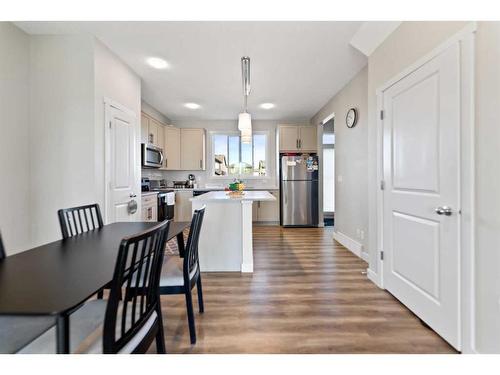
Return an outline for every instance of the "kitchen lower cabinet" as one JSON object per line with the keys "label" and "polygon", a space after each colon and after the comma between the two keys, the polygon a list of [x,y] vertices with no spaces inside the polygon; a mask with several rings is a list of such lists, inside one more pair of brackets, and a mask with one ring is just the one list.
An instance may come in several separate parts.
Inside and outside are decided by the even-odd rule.
{"label": "kitchen lower cabinet", "polygon": [[180,222],[185,221],[191,221],[192,215],[192,207],[190,199],[193,197],[192,191],[175,191],[175,202],[174,217],[174,221]]}
{"label": "kitchen lower cabinet", "polygon": [[147,222],[154,222],[158,221],[157,217],[158,213],[157,211],[158,207],[157,200],[157,194],[151,194],[141,197],[141,220]]}
{"label": "kitchen lower cabinet", "polygon": [[279,191],[278,190],[274,191],[269,191],[269,193],[277,199],[274,201],[263,201],[253,202],[253,208],[252,217],[254,222],[262,222],[260,223],[269,222],[279,222]]}

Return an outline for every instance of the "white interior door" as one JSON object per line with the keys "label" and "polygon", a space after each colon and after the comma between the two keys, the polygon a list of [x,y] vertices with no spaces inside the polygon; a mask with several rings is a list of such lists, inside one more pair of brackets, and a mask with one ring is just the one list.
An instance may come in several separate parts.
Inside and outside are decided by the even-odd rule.
{"label": "white interior door", "polygon": [[106,148],[107,186],[107,211],[106,213],[107,223],[111,223],[121,221],[136,221],[140,216],[138,208],[140,196],[138,198],[136,169],[135,165],[136,157],[136,143],[135,120],[132,115],[112,105],[106,104],[106,110],[107,132]]}
{"label": "white interior door", "polygon": [[[458,44],[451,47],[402,79],[383,92],[384,133],[383,160],[386,188],[384,192],[383,247],[384,287],[452,345],[459,349],[459,294],[460,290],[459,267],[460,244],[459,240],[460,132],[460,57]],[[450,212],[446,212],[446,207],[450,207]]]}

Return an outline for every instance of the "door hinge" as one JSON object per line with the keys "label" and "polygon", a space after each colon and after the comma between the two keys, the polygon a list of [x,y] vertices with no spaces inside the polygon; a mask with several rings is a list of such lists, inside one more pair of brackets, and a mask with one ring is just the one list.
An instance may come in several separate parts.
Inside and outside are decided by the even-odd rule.
{"label": "door hinge", "polygon": [[380,188],[381,190],[385,190],[385,182],[386,181],[382,180],[380,182]]}
{"label": "door hinge", "polygon": [[382,260],[383,262],[384,258],[384,251],[381,251],[380,254],[380,260]]}
{"label": "door hinge", "polygon": [[382,109],[380,112],[380,119],[383,120],[384,118],[384,112]]}

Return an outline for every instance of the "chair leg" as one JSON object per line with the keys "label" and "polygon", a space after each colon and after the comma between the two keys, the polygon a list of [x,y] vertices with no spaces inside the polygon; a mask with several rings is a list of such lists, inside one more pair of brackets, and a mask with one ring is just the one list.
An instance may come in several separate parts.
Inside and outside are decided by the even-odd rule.
{"label": "chair leg", "polygon": [[198,276],[197,285],[198,303],[199,307],[199,311],[200,313],[204,313],[204,305],[202,287],[201,274]]}
{"label": "chair leg", "polygon": [[157,312],[158,316],[158,323],[159,325],[158,330],[156,336],[156,345],[158,354],[166,354],[165,340],[163,322],[161,307],[159,303],[158,304]]}
{"label": "chair leg", "polygon": [[185,295],[187,311],[189,327],[190,338],[191,344],[195,344],[196,342],[196,333],[194,317],[194,313],[192,299],[191,292],[192,291],[188,290],[185,293]]}
{"label": "chair leg", "polygon": [[103,289],[100,289],[98,293],[97,294],[97,299],[103,299]]}

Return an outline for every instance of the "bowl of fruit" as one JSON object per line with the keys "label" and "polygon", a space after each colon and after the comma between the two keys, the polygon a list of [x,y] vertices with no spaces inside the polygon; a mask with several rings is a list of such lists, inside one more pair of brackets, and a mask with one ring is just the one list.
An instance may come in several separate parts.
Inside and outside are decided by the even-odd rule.
{"label": "bowl of fruit", "polygon": [[244,192],[243,191],[245,186],[241,180],[235,180],[232,184],[231,182],[226,189],[226,191],[230,192],[228,194],[236,196],[238,195],[240,196],[244,194]]}

